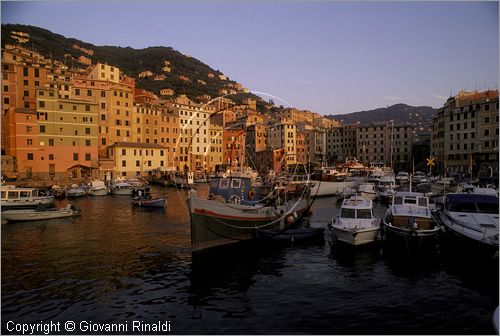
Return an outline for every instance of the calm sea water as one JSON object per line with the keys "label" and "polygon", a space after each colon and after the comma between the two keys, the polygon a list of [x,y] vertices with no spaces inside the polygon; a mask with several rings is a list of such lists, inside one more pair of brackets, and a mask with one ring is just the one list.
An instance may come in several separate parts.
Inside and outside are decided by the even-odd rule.
{"label": "calm sea water", "polygon": [[[460,249],[440,249],[440,253],[419,257],[407,257],[399,253],[388,252],[380,245],[354,250],[333,242],[327,235],[324,242],[308,244],[289,244],[280,248],[262,249],[234,249],[192,261],[190,249],[190,232],[184,190],[153,188],[153,195],[168,195],[168,209],[148,211],[132,208],[128,196],[90,197],[71,201],[83,211],[81,217],[44,222],[2,224],[2,295],[2,334],[9,333],[5,326],[8,321],[19,323],[89,321],[96,323],[127,322],[138,320],[149,322],[170,321],[171,333],[180,334],[431,334],[493,334],[492,313],[498,305],[498,263],[479,261]],[[334,198],[325,198],[315,201],[311,226],[324,226],[340,209]],[[381,216],[386,209],[378,204],[375,212]]]}

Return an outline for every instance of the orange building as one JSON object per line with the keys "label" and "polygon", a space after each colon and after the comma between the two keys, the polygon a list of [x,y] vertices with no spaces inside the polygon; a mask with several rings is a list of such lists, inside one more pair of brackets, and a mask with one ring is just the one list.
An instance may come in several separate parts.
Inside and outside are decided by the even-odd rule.
{"label": "orange building", "polygon": [[50,70],[50,63],[37,53],[16,47],[7,45],[2,51],[2,116],[1,120],[2,128],[2,145],[1,143],[2,154],[16,156],[16,133],[14,133],[16,120],[20,119],[15,114],[16,108],[21,108],[24,113],[27,109],[33,112],[36,108],[36,88],[45,86],[47,79],[47,75]]}

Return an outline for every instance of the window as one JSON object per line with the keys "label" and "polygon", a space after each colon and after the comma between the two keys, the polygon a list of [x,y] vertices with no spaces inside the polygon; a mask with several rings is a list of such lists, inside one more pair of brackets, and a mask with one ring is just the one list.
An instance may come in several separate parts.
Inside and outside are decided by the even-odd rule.
{"label": "window", "polygon": [[86,111],[90,111],[90,105],[86,105],[85,108]]}
{"label": "window", "polygon": [[24,80],[23,83],[23,85],[28,86],[29,85],[29,81],[28,80]]}
{"label": "window", "polygon": [[80,94],[80,89],[75,89],[75,95],[79,96]]}
{"label": "window", "polygon": [[54,139],[49,139],[49,146],[54,146]]}
{"label": "window", "polygon": [[6,85],[4,85],[3,90],[6,92],[8,92],[8,86]]}
{"label": "window", "polygon": [[4,100],[4,104],[9,104],[9,97],[5,97]]}
{"label": "window", "polygon": [[91,146],[91,140],[87,139],[85,141],[85,146],[89,146],[87,147]]}
{"label": "window", "polygon": [[[484,119],[484,123],[489,123],[490,121],[489,117],[485,117]],[[485,105],[485,107],[487,106],[489,105]]]}
{"label": "window", "polygon": [[105,103],[101,103],[101,109],[105,109],[106,108],[106,104]]}
{"label": "window", "polygon": [[34,160],[34,156],[33,153],[27,153],[27,160]]}
{"label": "window", "polygon": [[219,186],[220,189],[227,189],[229,185],[229,181],[230,180],[222,178],[224,179],[220,179]]}
{"label": "window", "polygon": [[54,160],[54,154],[49,154],[48,156],[49,160]]}
{"label": "window", "polygon": [[106,97],[106,92],[105,91],[101,91],[101,97]]}
{"label": "window", "polygon": [[126,167],[126,160],[122,160],[122,167]]}
{"label": "window", "polygon": [[101,114],[101,120],[104,121],[106,120],[106,115],[105,114]]}
{"label": "window", "polygon": [[73,159],[74,161],[78,161],[78,153],[73,153]]}
{"label": "window", "polygon": [[39,70],[40,69],[36,68],[34,70],[34,77],[39,77]]}
{"label": "window", "polygon": [[91,154],[90,153],[86,153],[85,156],[85,160],[87,161],[91,161]]}
{"label": "window", "polygon": [[44,101],[40,101],[39,103],[39,107],[41,108],[45,108],[45,102]]}
{"label": "window", "polygon": [[27,139],[26,142],[27,140],[27,145],[32,145],[32,139]]}
{"label": "window", "polygon": [[28,76],[28,68],[24,67],[23,70],[23,76]]}
{"label": "window", "polygon": [[136,160],[136,166],[139,167],[140,165],[140,160]]}
{"label": "window", "polygon": [[126,149],[122,149],[122,155],[124,155],[125,157],[126,153]]}
{"label": "window", "polygon": [[91,134],[91,129],[89,128],[85,128],[85,134]]}
{"label": "window", "polygon": [[23,96],[28,97],[29,95],[29,91],[24,91],[23,94]]}
{"label": "window", "polygon": [[490,109],[490,105],[489,104],[485,104],[484,107],[484,111],[489,111]]}
{"label": "window", "polygon": [[239,189],[241,186],[241,179],[233,179],[231,184],[231,188],[235,188]]}
{"label": "window", "polygon": [[484,136],[489,136],[489,129],[485,129],[484,132]]}
{"label": "window", "polygon": [[92,96],[92,90],[87,90],[87,96]]}

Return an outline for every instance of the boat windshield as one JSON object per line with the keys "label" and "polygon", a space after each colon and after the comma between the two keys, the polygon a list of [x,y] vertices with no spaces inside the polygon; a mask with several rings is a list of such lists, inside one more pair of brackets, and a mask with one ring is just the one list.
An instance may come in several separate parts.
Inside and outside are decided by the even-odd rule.
{"label": "boat windshield", "polygon": [[357,212],[357,218],[360,219],[370,219],[372,218],[371,211],[370,209],[358,209]]}
{"label": "boat windshield", "polygon": [[355,209],[345,208],[344,207],[341,211],[341,218],[356,218],[355,215]]}
{"label": "boat windshield", "polygon": [[499,214],[499,204],[489,203],[463,202],[455,202],[449,204],[448,210],[452,212],[476,213]]}

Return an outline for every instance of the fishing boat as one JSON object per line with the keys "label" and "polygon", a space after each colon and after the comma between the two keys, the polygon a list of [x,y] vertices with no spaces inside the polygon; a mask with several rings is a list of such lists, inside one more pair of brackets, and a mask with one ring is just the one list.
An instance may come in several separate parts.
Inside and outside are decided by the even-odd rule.
{"label": "fishing boat", "polygon": [[105,196],[109,194],[109,189],[105,184],[103,181],[97,180],[95,180],[91,182],[91,185],[89,191],[89,195],[96,196]]}
{"label": "fishing boat", "polygon": [[438,213],[439,219],[444,226],[447,233],[452,234],[461,238],[477,247],[483,247],[498,251],[499,241],[499,199],[497,195],[472,193],[450,193],[445,196],[443,208]]}
{"label": "fishing boat", "polygon": [[383,221],[383,226],[386,240],[399,240],[405,243],[408,252],[420,252],[425,244],[434,244],[440,230],[438,223],[433,216],[429,207],[429,202],[428,198],[425,194],[416,192],[396,192],[393,197],[392,204],[386,212]]}
{"label": "fishing boat", "polygon": [[261,192],[268,187],[255,185],[253,176],[231,174],[220,177],[213,178],[211,182],[208,199],[200,198],[194,188],[189,191],[187,200],[190,216],[192,252],[195,253],[215,247],[237,243],[254,239],[256,229],[271,230],[276,233],[284,231],[295,226],[300,220],[304,212],[309,209],[310,203],[307,190],[299,197],[289,198],[284,186],[273,185],[272,192],[265,194]]}
{"label": "fishing boat", "polygon": [[15,221],[25,221],[44,220],[60,218],[69,217],[79,214],[80,211],[75,209],[71,204],[67,204],[66,208],[51,208],[47,209],[42,206],[35,209],[23,209],[7,210],[2,212],[2,218],[10,222]]}
{"label": "fishing boat", "polygon": [[359,185],[358,190],[359,193],[362,198],[369,200],[374,200],[378,195],[375,184],[373,183],[363,183]]}
{"label": "fishing boat", "polygon": [[375,241],[380,227],[380,220],[374,217],[373,212],[373,202],[356,195],[348,199],[345,199],[342,204],[340,216],[334,217],[329,224],[329,226],[335,238],[339,241],[355,246],[371,243]]}
{"label": "fishing boat", "polygon": [[51,206],[54,202],[54,196],[50,195],[42,195],[41,189],[35,188],[19,188],[10,185],[6,185],[1,187],[1,205],[2,209],[13,208],[32,208],[37,206],[41,204],[45,206]]}
{"label": "fishing boat", "polygon": [[167,206],[167,199],[163,197],[159,198],[140,197],[136,197],[132,202],[133,205],[136,206],[144,208],[163,208]]}

